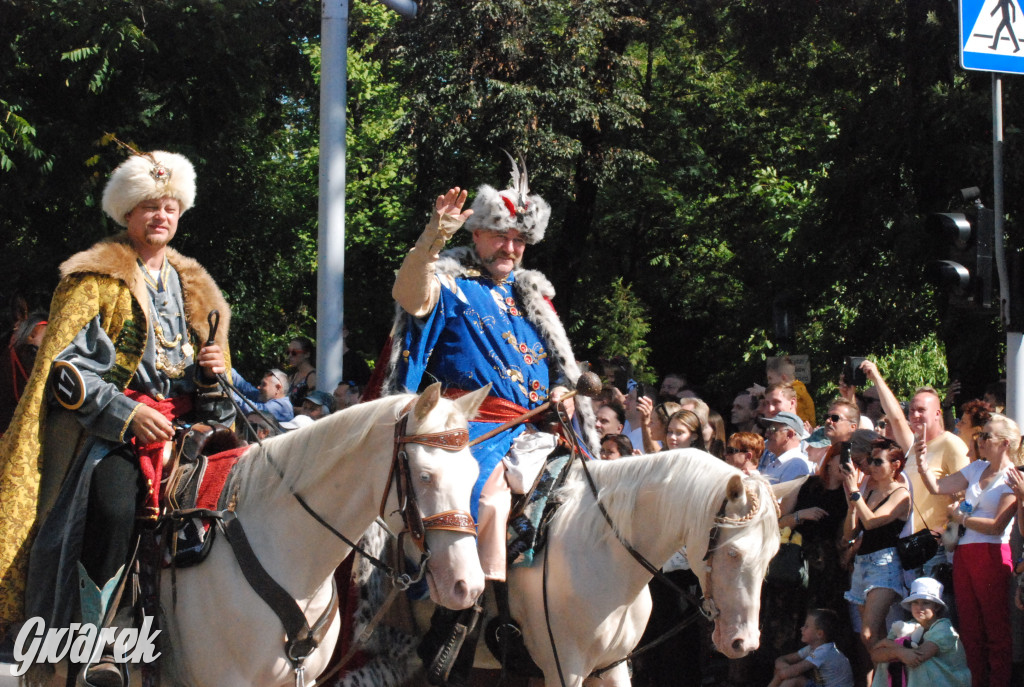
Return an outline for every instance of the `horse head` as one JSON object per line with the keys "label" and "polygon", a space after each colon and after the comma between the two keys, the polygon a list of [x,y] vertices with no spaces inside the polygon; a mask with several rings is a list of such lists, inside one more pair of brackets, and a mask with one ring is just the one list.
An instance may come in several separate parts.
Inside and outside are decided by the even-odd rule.
{"label": "horse head", "polygon": [[746,477],[736,474],[729,477],[725,492],[724,505],[715,519],[701,582],[709,612],[716,619],[712,639],[717,649],[730,658],[740,658],[759,646],[759,612],[761,588],[770,561],[779,548],[779,532],[776,507],[769,484],[759,477]]}
{"label": "horse head", "polygon": [[[484,581],[476,547],[475,526],[469,513],[471,492],[478,475],[478,465],[468,449],[466,441],[436,443],[422,438],[451,436],[453,430],[464,430],[489,392],[490,385],[452,401],[442,397],[440,384],[434,383],[419,396],[409,414],[405,435],[412,440],[405,444],[408,461],[409,486],[419,512],[423,514],[421,534],[425,540],[423,547],[430,552],[426,574],[431,597],[436,603],[456,610],[470,607],[483,591]],[[411,528],[415,537],[417,525],[413,524]]]}

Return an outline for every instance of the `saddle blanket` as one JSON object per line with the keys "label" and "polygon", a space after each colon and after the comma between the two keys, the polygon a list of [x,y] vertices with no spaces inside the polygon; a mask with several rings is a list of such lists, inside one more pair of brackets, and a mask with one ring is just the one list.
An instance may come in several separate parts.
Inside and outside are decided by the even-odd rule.
{"label": "saddle blanket", "polygon": [[[182,510],[196,508],[216,510],[229,474],[248,447],[243,446],[208,456],[199,456],[195,462],[182,466],[184,471],[175,494],[178,507]],[[176,567],[186,567],[197,564],[204,559],[209,550],[215,530],[211,529],[212,519],[208,518],[193,517],[185,520],[177,527],[173,556],[169,555],[165,560],[165,566],[172,564]]]}
{"label": "saddle blanket", "polygon": [[536,487],[529,495],[521,513],[510,519],[507,535],[507,560],[509,566],[528,567],[532,566],[536,554],[542,549],[545,542],[547,521],[559,504],[550,498],[556,487],[561,484],[560,476],[570,462],[571,454],[553,457],[547,461],[539,478]]}

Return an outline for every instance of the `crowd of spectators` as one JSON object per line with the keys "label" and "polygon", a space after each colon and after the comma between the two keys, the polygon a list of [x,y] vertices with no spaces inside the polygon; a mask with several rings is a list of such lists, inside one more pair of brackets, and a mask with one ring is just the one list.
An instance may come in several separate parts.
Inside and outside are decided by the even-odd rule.
{"label": "crowd of spectators", "polygon": [[[726,663],[713,655],[705,620],[634,665],[635,685],[707,684],[714,666],[726,669],[717,685],[882,686],[895,685],[1009,687],[1024,644],[1024,558],[1020,557],[1024,522],[1024,452],[1019,425],[1004,414],[998,385],[983,397],[955,403],[958,384],[943,393],[923,386],[906,399],[897,398],[873,362],[865,359],[856,369],[866,381],[859,389],[840,379],[839,393],[818,416],[811,397],[788,357],[771,359],[763,381],[737,391],[721,413],[689,385],[684,374],[670,371],[656,388],[632,381],[622,368],[604,367],[605,385],[595,404],[601,460],[682,448],[698,448],[748,474],[791,488],[781,490],[779,527],[786,542],[800,544],[805,573],[800,584],[781,583],[770,574],[762,589],[761,648],[749,658]],[[232,370],[233,394],[252,432],[260,439],[307,425],[358,403],[369,381],[369,367],[351,351],[345,350],[345,369],[354,371],[333,389],[317,389],[313,342],[296,336],[284,351],[285,369],[266,369],[255,386],[237,370]],[[12,331],[4,360],[16,399],[20,371],[30,369],[46,315],[25,312]],[[653,641],[679,621],[683,612],[671,592],[653,581],[654,608],[644,642]],[[908,570],[897,553],[898,541],[924,528],[943,540],[933,558]],[[697,585],[683,551],[665,564],[664,571],[680,588]]]}
{"label": "crowd of spectators", "polygon": [[[784,357],[770,360],[764,382],[738,391],[727,409],[729,433],[714,408],[675,371],[654,390],[607,371],[597,413],[610,418],[603,428],[604,441],[635,445],[638,451],[601,451],[605,460],[683,447],[699,447],[745,472],[791,488],[781,489],[779,526],[785,542],[799,542],[805,571],[801,584],[781,583],[770,573],[762,590],[760,650],[743,660],[726,662],[695,639],[668,658],[687,679],[674,684],[777,685],[903,685],[1005,687],[1024,677],[1013,672],[1023,664],[1014,651],[1024,644],[1024,581],[1020,534],[1024,534],[1024,464],[1019,427],[1004,414],[999,385],[990,385],[985,397],[957,401],[958,383],[942,393],[925,385],[904,400],[896,397],[872,360],[855,361],[860,389],[840,377],[839,393],[819,415],[791,360]],[[907,570],[897,551],[899,540],[925,528],[943,540],[932,559]],[[636,663],[634,684],[659,684],[668,670],[661,657]],[[652,625],[667,627],[661,599],[656,598]],[[681,574],[675,559],[667,564],[676,576]]]}

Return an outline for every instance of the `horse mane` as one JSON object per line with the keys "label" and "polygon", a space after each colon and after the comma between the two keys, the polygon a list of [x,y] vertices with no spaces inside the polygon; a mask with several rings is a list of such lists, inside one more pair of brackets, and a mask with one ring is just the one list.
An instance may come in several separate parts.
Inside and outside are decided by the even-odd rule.
{"label": "horse mane", "polygon": [[749,496],[751,490],[757,491],[758,505],[758,512],[753,514],[750,520],[742,521],[718,521],[723,540],[731,539],[730,532],[751,526],[759,527],[760,550],[751,552],[755,554],[747,559],[744,564],[749,565],[759,563],[766,567],[777,551],[776,544],[779,539],[778,517],[779,513],[771,483],[759,474],[744,477],[744,484]]}
{"label": "horse mane", "polygon": [[[386,428],[389,439],[402,411],[416,396],[409,394],[401,394],[363,403],[329,415],[301,429],[264,440],[262,445],[254,444],[239,462],[232,480],[237,487],[238,500],[244,502],[247,496],[268,495],[276,496],[279,491],[300,493],[324,479],[342,458],[354,453],[369,457],[373,450],[379,451],[379,445],[370,450],[367,446],[373,433]],[[334,460],[314,459],[329,452],[333,454]],[[374,436],[373,444],[380,440]]]}
{"label": "horse mane", "polygon": [[[706,537],[716,522],[716,517],[725,498],[729,477],[743,473],[713,456],[699,449],[681,449],[608,461],[590,461],[587,465],[597,487],[600,500],[625,542],[635,541],[635,529],[656,527],[666,532],[678,532],[681,540],[693,541],[694,536]],[[574,527],[585,540],[601,542],[615,535],[595,505],[588,483],[579,466],[575,467],[557,497],[563,504],[552,524],[552,528]],[[746,478],[744,484],[755,483],[759,493],[759,513],[743,523],[718,522],[719,527],[727,530],[747,526],[749,521],[756,521],[764,528],[769,545],[778,538],[771,536],[771,524],[777,528],[771,491],[767,484],[756,478]],[[638,498],[642,493],[655,495],[654,508],[659,517],[659,522],[636,522],[635,514]],[[771,548],[760,553],[770,556]],[[665,561],[651,561],[658,566]]]}

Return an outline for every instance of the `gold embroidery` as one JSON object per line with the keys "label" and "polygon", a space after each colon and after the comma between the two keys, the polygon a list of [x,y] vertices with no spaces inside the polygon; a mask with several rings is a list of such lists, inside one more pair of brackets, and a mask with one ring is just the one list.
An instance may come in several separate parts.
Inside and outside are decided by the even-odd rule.
{"label": "gold embroidery", "polygon": [[171,379],[179,379],[183,377],[186,365],[185,359],[181,359],[176,363],[171,363],[164,351],[158,350],[156,354],[156,360],[155,365],[156,369],[161,370]]}

